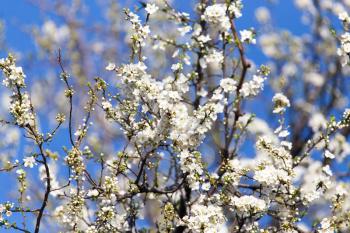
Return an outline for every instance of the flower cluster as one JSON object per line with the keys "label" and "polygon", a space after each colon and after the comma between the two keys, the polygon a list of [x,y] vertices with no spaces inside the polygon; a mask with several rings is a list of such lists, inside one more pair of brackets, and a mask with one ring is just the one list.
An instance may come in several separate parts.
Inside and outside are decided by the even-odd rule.
{"label": "flower cluster", "polygon": [[252,79],[250,81],[243,83],[242,90],[241,88],[240,92],[243,97],[255,96],[263,89],[264,85],[265,78],[261,75],[254,75]]}
{"label": "flower cluster", "polygon": [[18,66],[16,66],[15,61],[16,61],[14,57],[10,54],[6,59],[2,58],[1,60],[0,58],[0,68],[3,72],[5,76],[5,78],[3,81],[3,85],[10,88],[20,87],[24,87],[25,85],[24,78],[26,77],[22,69],[22,67]]}
{"label": "flower cluster", "polygon": [[210,23],[214,26],[218,27],[218,29],[224,32],[228,30],[230,28],[230,24],[229,20],[230,20],[226,14],[227,8],[226,4],[216,4],[206,7],[205,11],[202,17],[202,19]]}
{"label": "flower cluster", "polygon": [[133,44],[137,47],[141,47],[145,46],[145,40],[148,36],[150,32],[149,26],[147,24],[146,26],[142,25],[138,15],[134,14],[134,13],[127,10],[125,13],[128,19],[132,25],[133,31],[133,33],[130,38],[131,38]]}
{"label": "flower cluster", "polygon": [[[348,32],[346,32],[341,35],[340,36],[339,40],[340,40],[341,47],[337,49],[337,53],[341,58],[341,62],[342,66],[344,66],[348,65],[349,61],[350,45],[350,33]],[[347,28],[350,22],[350,18],[347,12],[343,11],[344,12],[339,13],[338,18],[342,21],[345,28]]]}
{"label": "flower cluster", "polygon": [[232,204],[238,212],[240,212],[244,214],[251,213],[257,213],[261,212],[265,210],[267,206],[264,200],[262,200],[253,196],[243,196],[239,197],[235,197],[231,200],[232,202]]}
{"label": "flower cluster", "polygon": [[11,97],[11,102],[9,107],[9,111],[14,118],[16,122],[19,126],[23,126],[31,123],[34,119],[34,115],[32,109],[31,102],[29,96],[26,92],[22,92],[21,89],[25,87],[24,77],[26,77],[23,72],[22,67],[17,67],[15,63],[15,59],[11,54],[5,59],[0,59],[0,68],[3,72],[6,78],[3,80],[3,84],[10,89],[14,93]]}
{"label": "flower cluster", "polygon": [[190,230],[197,233],[204,232],[220,232],[220,230],[225,226],[223,226],[225,222],[225,218],[222,212],[221,207],[208,203],[206,204],[196,204],[192,206],[191,211],[189,216],[186,216],[182,219],[186,224]]}

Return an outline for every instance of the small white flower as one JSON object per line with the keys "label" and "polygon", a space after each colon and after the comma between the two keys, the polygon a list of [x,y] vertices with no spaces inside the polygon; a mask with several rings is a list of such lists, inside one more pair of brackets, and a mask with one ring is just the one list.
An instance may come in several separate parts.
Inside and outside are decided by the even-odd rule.
{"label": "small white flower", "polygon": [[224,92],[228,92],[235,91],[236,89],[236,81],[231,78],[225,78],[221,80],[220,83],[221,88],[223,88]]}
{"label": "small white flower", "polygon": [[324,155],[326,158],[333,159],[335,158],[335,155],[328,150],[326,150]]}
{"label": "small white flower", "polygon": [[195,39],[199,40],[197,41],[203,44],[206,43],[211,40],[211,37],[208,35],[201,35]]}
{"label": "small white flower", "polygon": [[205,182],[207,183],[202,184],[202,189],[205,191],[209,191],[209,190],[211,186],[209,182]]}
{"label": "small white flower", "polygon": [[284,95],[282,93],[279,93],[275,94],[272,100],[274,103],[274,108],[273,113],[278,113],[276,114],[284,113],[286,109],[286,107],[290,107],[290,103],[288,98]]}
{"label": "small white flower", "polygon": [[151,15],[157,12],[159,8],[159,7],[154,4],[148,3],[146,7],[145,8],[146,12],[150,15]]}
{"label": "small white flower", "polygon": [[171,67],[171,68],[173,71],[177,71],[182,69],[182,64],[180,63],[175,63],[177,64],[173,64]]}
{"label": "small white flower", "polygon": [[112,104],[108,101],[103,101],[102,104],[102,108],[105,110],[111,109],[112,108]]}
{"label": "small white flower", "polygon": [[243,6],[243,5],[241,1],[242,0],[234,0],[236,1],[231,1],[231,3],[228,9],[230,13],[233,13],[235,18],[240,18],[242,15],[242,11],[241,13]]}
{"label": "small white flower", "polygon": [[12,212],[8,210],[7,212],[6,210],[6,216],[9,217],[12,215]]}
{"label": "small white flower", "polygon": [[288,130],[285,130],[281,131],[278,135],[280,138],[284,138],[288,136],[290,133],[289,134]]}
{"label": "small white flower", "polygon": [[214,49],[215,50],[211,50],[209,54],[205,55],[200,61],[200,64],[202,68],[207,68],[207,67],[209,63],[212,67],[213,68],[221,67],[222,62],[223,64],[224,58],[222,52],[218,51]]}
{"label": "small white flower", "polygon": [[248,43],[255,44],[256,42],[255,35],[252,30],[242,30],[241,32],[240,30],[241,40],[242,42],[246,42]]}
{"label": "small white flower", "polygon": [[267,206],[264,200],[257,198],[251,195],[244,195],[246,196],[237,197],[233,197],[232,200],[232,204],[236,207],[237,211],[244,213],[255,213],[264,211],[267,207]]}
{"label": "small white flower", "polygon": [[260,75],[253,75],[253,79],[248,82],[243,83],[240,93],[243,97],[254,96],[255,96],[263,89],[264,85],[265,78]]}
{"label": "small white flower", "polygon": [[229,19],[226,14],[226,12],[227,8],[225,4],[213,4],[215,5],[208,6],[205,11],[203,15],[202,14],[202,19],[213,24],[216,28],[222,31],[227,31],[230,27],[230,23]]}
{"label": "small white flower", "polygon": [[36,163],[35,158],[32,156],[28,156],[30,157],[27,157],[23,159],[24,165],[24,167],[28,167],[33,168]]}
{"label": "small white flower", "polygon": [[[226,220],[225,216],[224,216],[220,206],[208,203],[207,205],[196,203],[191,207],[190,214],[185,216],[181,219],[184,221],[191,232],[205,232],[209,233],[214,232],[222,232],[220,231],[224,226]],[[202,198],[204,197],[199,197]]]}
{"label": "small white flower", "polygon": [[342,21],[349,21],[350,18],[349,17],[348,13],[344,11],[345,12],[342,12],[338,14],[338,18]]}
{"label": "small white flower", "polygon": [[17,171],[16,169],[16,174],[18,174],[20,176],[25,174],[25,171],[22,169],[18,169]]}
{"label": "small white flower", "polygon": [[89,190],[87,193],[87,196],[90,197],[97,197],[99,194],[98,190],[94,189],[91,189],[93,190]]}
{"label": "small white flower", "polygon": [[79,137],[83,134],[83,131],[80,127],[79,130],[78,128],[74,134],[74,136]]}
{"label": "small white flower", "polygon": [[106,70],[111,71],[115,69],[116,67],[116,65],[115,64],[110,62],[105,68]]}

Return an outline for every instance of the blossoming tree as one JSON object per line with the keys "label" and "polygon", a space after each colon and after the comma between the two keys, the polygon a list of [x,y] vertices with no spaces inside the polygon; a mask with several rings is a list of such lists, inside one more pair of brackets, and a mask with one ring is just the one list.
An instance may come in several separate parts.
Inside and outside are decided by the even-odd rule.
{"label": "blossoming tree", "polygon": [[[42,232],[204,232],[350,232],[350,186],[349,157],[350,111],[347,107],[350,87],[349,74],[350,26],[350,0],[295,0],[310,30],[299,36],[273,26],[273,16],[266,7],[256,7],[256,17],[261,26],[256,29],[239,27],[239,22],[244,19],[244,4],[255,4],[248,1],[234,0],[219,1],[197,0],[187,10],[174,1],[158,0],[146,2],[132,2],[130,8],[114,1],[100,5],[107,12],[102,24],[89,22],[83,3],[79,1],[32,1],[44,12],[59,17],[61,24],[48,19],[41,27],[35,26],[31,32],[37,47],[37,55],[27,57],[13,51],[1,59],[3,104],[1,110],[0,175],[0,223],[1,231]],[[252,47],[261,50],[266,58],[266,64],[257,64],[247,50]],[[5,37],[0,49],[7,50]],[[50,78],[36,78],[39,72]],[[35,71],[27,73],[22,66]]]}

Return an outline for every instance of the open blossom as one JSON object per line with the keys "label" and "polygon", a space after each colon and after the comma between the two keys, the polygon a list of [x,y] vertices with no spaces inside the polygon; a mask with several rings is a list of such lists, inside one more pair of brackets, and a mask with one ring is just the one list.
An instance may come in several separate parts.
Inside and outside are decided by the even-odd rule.
{"label": "open blossom", "polygon": [[267,205],[265,201],[263,200],[250,195],[244,195],[246,196],[237,197],[233,197],[232,199],[232,203],[235,207],[238,212],[249,213],[256,213],[264,211],[267,207]]}
{"label": "open blossom", "polygon": [[108,101],[104,101],[103,103],[102,101],[102,107],[104,110],[108,110],[112,108],[112,104]]}
{"label": "open blossom", "polygon": [[205,47],[205,44],[213,39],[209,36],[211,35],[201,35],[195,38],[198,43],[200,47]]}
{"label": "open blossom", "polygon": [[218,51],[214,49],[212,50],[211,50],[209,54],[206,55],[200,60],[200,64],[202,68],[207,68],[209,64],[210,65],[216,68],[219,67],[220,67],[224,60],[224,58],[221,52]]}
{"label": "open blossom", "polygon": [[35,164],[36,166],[36,161],[34,157],[32,156],[28,156],[30,157],[27,157],[23,159],[24,164],[24,168],[25,167],[33,168],[34,166]]}
{"label": "open blossom", "polygon": [[347,12],[343,11],[344,12],[340,12],[338,15],[338,17],[341,21],[345,21],[350,22],[350,18]]}
{"label": "open blossom", "polygon": [[17,171],[16,169],[16,174],[19,174],[17,175],[22,176],[26,174],[26,172],[22,169],[18,169]]}
{"label": "open blossom", "polygon": [[243,83],[240,93],[243,97],[256,96],[263,88],[265,79],[263,76],[259,75],[253,75],[253,77],[250,81]]}
{"label": "open blossom", "polygon": [[110,62],[110,64],[109,62],[105,69],[109,71],[111,71],[115,69],[116,67],[116,65],[115,64]]}
{"label": "open blossom", "polygon": [[205,233],[218,232],[224,227],[225,219],[221,207],[209,203],[207,204],[196,204],[191,207],[191,211],[189,216],[184,216],[183,220],[192,232],[201,233],[201,232]]}
{"label": "open blossom", "polygon": [[290,107],[290,103],[287,97],[285,96],[281,93],[276,93],[278,94],[275,94],[272,100],[274,102],[274,106],[273,113],[281,114],[281,113],[285,112],[286,108],[286,107]]}
{"label": "open blossom", "polygon": [[98,190],[94,189],[91,189],[93,190],[89,190],[87,193],[87,196],[90,197],[97,197],[99,194]]}
{"label": "open blossom", "polygon": [[133,31],[130,37],[131,41],[134,43],[136,47],[141,47],[145,46],[145,42],[150,33],[150,30],[149,25],[143,25],[140,20],[138,15],[134,14],[133,12],[127,11],[126,10],[126,14],[129,21],[131,22]]}
{"label": "open blossom", "polygon": [[177,71],[182,69],[182,64],[180,63],[175,63],[177,64],[173,64],[171,67],[171,68],[173,71]]}
{"label": "open blossom", "polygon": [[231,78],[225,78],[220,81],[220,86],[222,87],[225,92],[231,92],[236,90],[236,81]]}
{"label": "open blossom", "polygon": [[151,15],[157,12],[159,8],[157,5],[150,3],[148,3],[145,8],[146,12]]}
{"label": "open blossom", "polygon": [[31,108],[32,107],[31,103],[30,98],[27,92],[21,93],[21,88],[25,88],[24,78],[26,77],[21,67],[17,67],[15,63],[15,59],[12,55],[8,55],[7,59],[0,59],[0,69],[3,71],[5,78],[3,81],[3,85],[14,91],[11,97],[11,102],[9,107],[9,111],[15,120],[17,125],[23,126],[31,123],[34,119],[34,115]]}
{"label": "open blossom", "polygon": [[240,18],[242,15],[242,11],[243,5],[241,0],[234,0],[236,1],[231,1],[231,2],[228,8],[229,12],[233,14],[235,18]]}
{"label": "open blossom", "polygon": [[286,183],[284,182],[290,181],[291,177],[290,176],[285,170],[281,169],[277,169],[273,166],[269,165],[270,166],[266,166],[264,169],[255,171],[254,177],[258,182],[269,185],[270,186],[279,185],[279,182]]}
{"label": "open blossom", "polygon": [[227,8],[225,4],[213,4],[215,5],[208,6],[205,10],[204,15],[202,15],[202,18],[217,27],[218,27],[218,29],[222,31],[226,31],[230,28],[230,24],[229,19],[226,14],[226,12]]}
{"label": "open blossom", "polygon": [[333,159],[335,158],[335,155],[328,150],[326,150],[324,155],[326,158]]}
{"label": "open blossom", "polygon": [[256,42],[255,35],[253,31],[251,30],[242,30],[241,32],[240,30],[241,41],[243,42],[252,43],[250,44],[255,44]]}

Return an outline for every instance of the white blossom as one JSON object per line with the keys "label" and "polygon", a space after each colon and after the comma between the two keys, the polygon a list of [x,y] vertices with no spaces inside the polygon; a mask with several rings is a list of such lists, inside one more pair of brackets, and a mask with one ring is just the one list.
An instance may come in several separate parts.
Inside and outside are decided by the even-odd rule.
{"label": "white blossom", "polygon": [[98,190],[94,189],[92,189],[88,191],[87,194],[88,197],[97,197],[99,194]]}
{"label": "white blossom", "polygon": [[25,167],[33,168],[34,166],[35,164],[36,166],[36,161],[34,157],[32,156],[28,156],[30,157],[27,157],[23,159],[24,164],[24,168]]}
{"label": "white blossom", "polygon": [[236,81],[230,78],[225,78],[220,81],[220,85],[226,93],[227,92],[231,92],[236,90]]}
{"label": "white blossom", "polygon": [[202,68],[206,68],[209,66],[207,65],[212,65],[214,67],[220,67],[224,60],[222,53],[216,50],[211,50],[209,54],[205,55],[200,61],[200,64]]}
{"label": "white blossom", "polygon": [[115,69],[116,67],[116,65],[115,64],[110,62],[110,64],[109,62],[105,69],[109,71],[111,71]]}
{"label": "white blossom", "polygon": [[6,87],[10,87],[12,88],[16,86],[20,87],[24,87],[25,83],[24,84],[24,79],[26,76],[20,66],[16,66],[15,61],[15,60],[10,54],[6,59],[2,58],[1,60],[0,58],[0,68],[3,72],[5,76],[5,80],[4,78],[3,83]]}
{"label": "white blossom", "polygon": [[265,78],[260,75],[254,75],[252,79],[250,81],[243,83],[240,93],[243,97],[254,96],[255,96],[263,89]]}
{"label": "white blossom", "polygon": [[333,154],[328,150],[326,150],[324,155],[326,158],[333,159],[335,158],[335,155]]}
{"label": "white blossom", "polygon": [[272,100],[274,102],[274,106],[273,113],[280,114],[286,111],[286,107],[290,107],[290,103],[287,97],[285,96],[281,93],[276,93],[278,94],[275,94]]}
{"label": "white blossom", "polygon": [[217,27],[218,27],[218,29],[222,31],[226,31],[230,28],[230,24],[229,19],[226,14],[226,10],[227,8],[225,4],[213,4],[215,5],[208,6],[205,10],[204,15],[201,17],[205,20]]}
{"label": "white blossom", "polygon": [[145,8],[146,12],[151,15],[157,12],[159,8],[157,5],[150,3],[148,3]]}
{"label": "white blossom", "polygon": [[346,32],[340,36],[341,48],[338,48],[337,52],[339,57],[341,57],[342,65],[343,66],[347,65],[349,62],[349,55],[348,55],[350,52],[350,33],[348,32]]}
{"label": "white blossom", "polygon": [[183,220],[188,228],[192,231],[198,233],[203,232],[207,233],[214,232],[219,232],[222,228],[224,224],[225,220],[225,218],[220,207],[215,205],[211,204],[208,203],[207,205],[201,204],[196,204],[191,207],[190,215],[183,218]]}
{"label": "white blossom", "polygon": [[242,30],[241,32],[240,30],[241,41],[243,42],[252,43],[250,44],[255,44],[256,42],[255,35],[253,31],[251,30]]}
{"label": "white blossom", "polygon": [[228,8],[229,12],[233,14],[235,18],[240,18],[242,15],[242,11],[243,5],[241,0],[236,0],[231,2]]}
{"label": "white blossom", "polygon": [[246,196],[237,197],[233,197],[232,199],[232,203],[235,207],[238,212],[249,214],[250,213],[256,213],[264,211],[267,207],[267,205],[265,201],[261,199],[255,197],[251,195],[244,195]]}

